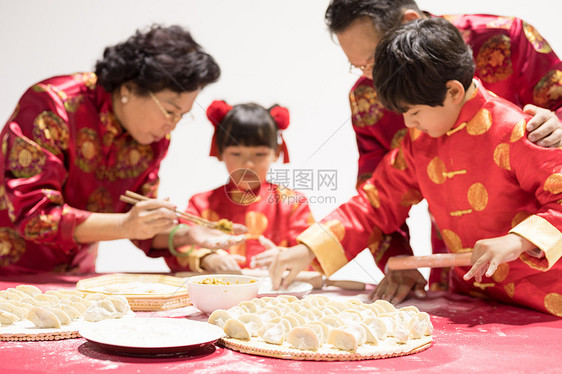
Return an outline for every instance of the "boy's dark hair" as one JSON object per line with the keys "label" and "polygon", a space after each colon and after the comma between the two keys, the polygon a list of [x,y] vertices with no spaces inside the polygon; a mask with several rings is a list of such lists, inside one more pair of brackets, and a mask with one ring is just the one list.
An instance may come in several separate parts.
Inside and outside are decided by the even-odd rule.
{"label": "boy's dark hair", "polygon": [[467,90],[471,84],[475,69],[471,48],[464,41],[458,29],[449,22],[441,18],[431,18],[412,21],[390,31],[379,43],[376,49],[373,71],[373,82],[378,97],[387,108],[393,111],[404,113],[410,105],[442,106],[447,92],[446,82],[450,80],[458,80]]}
{"label": "boy's dark hair", "polygon": [[325,21],[331,33],[336,34],[345,30],[354,21],[360,18],[369,18],[372,22],[378,32],[383,35],[391,29],[400,25],[402,21],[403,13],[406,9],[412,9],[421,12],[414,0],[332,0],[325,13]]}
{"label": "boy's dark hair", "polygon": [[126,82],[134,82],[138,89],[136,93],[140,95],[146,95],[149,91],[156,92],[167,89],[177,92],[192,92],[218,80],[220,73],[220,69],[213,57],[203,51],[202,47],[196,43],[189,32],[177,25],[166,27],[154,24],[148,31],[144,32],[137,30],[135,34],[122,43],[105,48],[102,59],[98,60],[95,67],[95,72],[98,78],[98,82],[106,91],[111,92]]}
{"label": "boy's dark hair", "polygon": [[217,128],[216,139],[216,144],[219,155],[229,146],[266,146],[276,151],[278,147],[278,127],[268,110],[260,105],[253,103],[235,105],[226,115]]}

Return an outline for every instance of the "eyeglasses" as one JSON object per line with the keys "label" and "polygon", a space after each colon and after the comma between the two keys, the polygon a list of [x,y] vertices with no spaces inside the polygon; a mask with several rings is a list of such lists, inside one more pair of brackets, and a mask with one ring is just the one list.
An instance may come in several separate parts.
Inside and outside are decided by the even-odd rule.
{"label": "eyeglasses", "polygon": [[349,72],[349,73],[356,74],[363,74],[367,71],[369,71],[373,68],[374,64],[374,61],[372,61],[364,65],[357,66],[350,63]]}
{"label": "eyeglasses", "polygon": [[149,91],[149,94],[151,98],[157,106],[166,119],[175,125],[176,124],[186,115],[189,115],[191,119],[193,118],[191,113],[189,112],[184,114],[180,114],[170,113],[164,108],[159,99],[155,96],[153,92]]}

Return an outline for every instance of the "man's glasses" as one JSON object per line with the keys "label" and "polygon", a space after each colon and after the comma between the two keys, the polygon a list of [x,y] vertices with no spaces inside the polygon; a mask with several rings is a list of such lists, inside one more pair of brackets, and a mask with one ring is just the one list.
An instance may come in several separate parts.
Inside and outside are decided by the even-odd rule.
{"label": "man's glasses", "polygon": [[158,98],[155,96],[153,92],[149,91],[149,94],[151,98],[157,106],[166,119],[175,125],[176,124],[186,115],[189,115],[191,119],[193,115],[189,112],[184,114],[177,114],[168,112],[163,106]]}

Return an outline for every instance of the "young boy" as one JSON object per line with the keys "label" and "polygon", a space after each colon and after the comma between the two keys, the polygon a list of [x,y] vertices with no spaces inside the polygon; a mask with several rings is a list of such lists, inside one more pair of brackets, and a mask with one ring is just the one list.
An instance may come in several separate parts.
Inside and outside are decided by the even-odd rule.
{"label": "young boy", "polygon": [[[519,18],[484,14],[433,15],[419,8],[414,0],[331,0],[326,12],[326,23],[330,32],[350,62],[350,73],[354,70],[361,75],[349,93],[352,127],[355,133],[359,155],[357,187],[359,187],[369,178],[384,155],[399,144],[400,140],[407,131],[402,116],[384,108],[374,91],[371,73],[374,61],[374,51],[380,39],[392,28],[416,19],[438,17],[445,18],[459,29],[466,43],[471,46],[476,67],[474,75],[480,79],[485,88],[525,109],[533,118],[527,122],[528,138],[539,146],[548,147],[560,146],[562,138],[562,96],[558,88],[562,85],[562,63],[549,44],[532,25]],[[410,251],[408,229],[405,223],[398,231],[385,237],[390,246],[402,246]],[[429,279],[430,289],[443,289],[447,287],[448,268],[432,269]],[[446,252],[445,246],[438,231],[432,224],[431,243],[433,253]]]}
{"label": "young boy", "polygon": [[[405,254],[384,246],[380,241],[383,233],[393,232],[405,219],[412,204],[425,198],[447,245],[448,250],[455,253],[472,251],[473,267],[469,268],[453,268],[451,275],[451,290],[522,305],[562,317],[562,263],[558,261],[562,254],[562,150],[558,148],[542,148],[530,143],[525,134],[525,125],[531,117],[511,103],[485,90],[479,80],[473,79],[474,65],[470,50],[455,27],[445,20],[436,18],[413,21],[390,32],[382,39],[376,50],[373,80],[379,98],[389,109],[403,113],[409,131],[398,148],[390,152],[356,196],[300,235],[297,240],[302,243],[278,255],[270,270],[275,287],[279,285],[284,270],[291,270],[283,285],[293,281],[295,274],[316,256],[317,265],[329,276],[366,247],[370,247],[376,257],[383,263],[391,256]],[[420,282],[397,276],[394,289],[419,287]]]}

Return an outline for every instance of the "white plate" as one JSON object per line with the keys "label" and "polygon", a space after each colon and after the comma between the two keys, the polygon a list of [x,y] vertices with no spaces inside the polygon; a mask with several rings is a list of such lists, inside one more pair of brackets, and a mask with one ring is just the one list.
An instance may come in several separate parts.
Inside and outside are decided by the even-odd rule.
{"label": "white plate", "polygon": [[166,354],[182,352],[212,344],[225,335],[223,330],[216,326],[203,322],[173,318],[154,318],[137,318],[122,320],[104,320],[80,329],[79,333],[85,338],[100,345],[104,348],[120,352],[149,355],[154,354]]}
{"label": "white plate", "polygon": [[272,283],[270,278],[265,278],[261,280],[261,284],[258,293],[258,297],[269,296],[288,295],[292,295],[300,298],[311,292],[314,287],[310,284],[305,282],[295,281],[286,289],[273,290]]}

